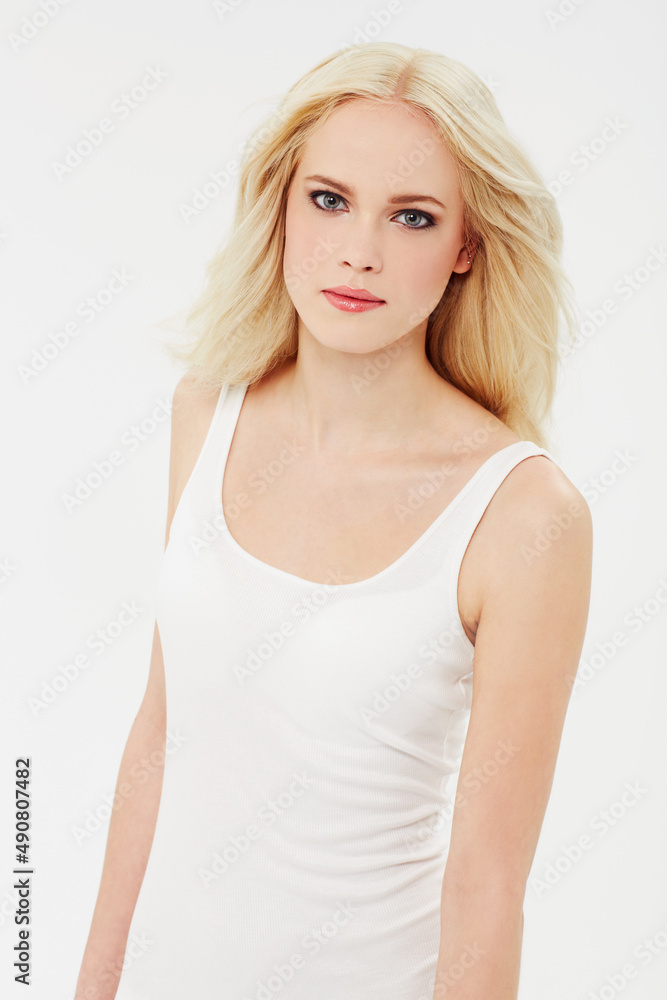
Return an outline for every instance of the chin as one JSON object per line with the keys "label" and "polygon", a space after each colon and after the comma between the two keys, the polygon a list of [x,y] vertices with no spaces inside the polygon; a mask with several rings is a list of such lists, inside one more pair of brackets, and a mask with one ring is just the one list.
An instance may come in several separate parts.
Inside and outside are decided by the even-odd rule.
{"label": "chin", "polygon": [[302,309],[296,308],[301,322],[313,337],[325,346],[362,354],[378,348],[386,338],[386,310],[374,310],[357,313],[348,313],[334,308],[322,297],[315,302],[309,301]]}
{"label": "chin", "polygon": [[314,327],[304,324],[310,337],[324,348],[346,353],[362,355],[378,350],[383,345],[378,342],[380,338],[366,337],[360,337],[358,331],[354,332],[350,330],[343,332],[339,331],[327,330],[321,327]]}
{"label": "chin", "polygon": [[302,317],[302,322],[308,336],[324,348],[350,354],[365,355],[385,349],[402,335],[387,338],[386,330],[373,332],[361,330],[359,324],[354,328],[351,324],[346,328],[320,322],[310,324]]}

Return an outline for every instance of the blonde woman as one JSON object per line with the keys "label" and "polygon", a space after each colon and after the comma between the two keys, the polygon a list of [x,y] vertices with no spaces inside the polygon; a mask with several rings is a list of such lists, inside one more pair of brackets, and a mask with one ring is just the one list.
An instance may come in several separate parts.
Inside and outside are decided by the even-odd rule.
{"label": "blonde woman", "polygon": [[166,550],[160,576],[154,644],[146,691],[127,742],[117,781],[131,791],[111,819],[101,884],[77,987],[76,1000],[261,1000],[276,995],[293,1000],[514,1000],[518,992],[525,890],[552,784],[567,706],[587,624],[592,554],[590,509],[546,447],[545,426],[554,392],[560,320],[572,331],[574,311],[560,263],[561,227],[554,199],[508,130],[487,87],[466,67],[438,53],[396,44],[371,44],[327,57],[299,80],[244,152],[236,217],[228,241],[211,264],[207,289],[191,313],[192,339],[174,351],[188,366],[174,393]]}

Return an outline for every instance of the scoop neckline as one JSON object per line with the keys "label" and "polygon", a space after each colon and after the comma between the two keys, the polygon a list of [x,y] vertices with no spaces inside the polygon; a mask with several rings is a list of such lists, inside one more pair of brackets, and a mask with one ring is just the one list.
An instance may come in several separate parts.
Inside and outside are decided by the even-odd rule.
{"label": "scoop neckline", "polygon": [[297,584],[315,588],[323,588],[327,591],[344,591],[372,584],[389,574],[405,562],[416,550],[420,548],[446,519],[477,482],[493,460],[512,449],[529,445],[536,447],[533,443],[522,439],[500,448],[487,458],[435,519],[415,541],[398,557],[390,564],[371,576],[364,579],[345,583],[326,583],[309,580],[261,560],[242,547],[233,536],[226,520],[222,496],[225,475],[232,443],[249,383],[245,381],[222,389],[218,401],[218,417],[230,392],[236,392],[237,396],[233,401],[234,407],[230,412],[230,426],[226,425],[224,444],[215,478],[215,513],[216,521],[230,545],[238,554],[256,568]]}

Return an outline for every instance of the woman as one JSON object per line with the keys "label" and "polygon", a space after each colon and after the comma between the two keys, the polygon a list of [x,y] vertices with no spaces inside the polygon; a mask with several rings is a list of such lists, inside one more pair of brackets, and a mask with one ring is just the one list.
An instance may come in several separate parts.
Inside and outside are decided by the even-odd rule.
{"label": "woman", "polygon": [[166,553],[160,578],[154,645],[146,692],[130,734],[117,781],[130,789],[111,819],[102,880],[75,996],[134,1000],[272,997],[306,1000],[517,998],[525,889],[551,787],[566,710],[588,620],[592,546],[590,510],[543,443],[554,388],[559,317],[573,327],[566,280],[560,268],[561,228],[554,200],[508,131],[487,88],[471,70],[435,52],[373,43],[326,58],[296,84],[244,155],[234,232],[210,268],[210,284],[191,316],[200,323],[192,345],[175,352],[190,366],[174,392]]}

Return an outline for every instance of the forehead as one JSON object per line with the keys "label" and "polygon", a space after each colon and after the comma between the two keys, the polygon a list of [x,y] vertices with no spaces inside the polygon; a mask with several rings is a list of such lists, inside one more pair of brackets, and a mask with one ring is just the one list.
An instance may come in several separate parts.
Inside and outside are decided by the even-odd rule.
{"label": "forehead", "polygon": [[297,172],[298,177],[313,173],[326,174],[348,184],[369,188],[379,185],[392,190],[413,190],[415,183],[439,186],[440,191],[457,186],[456,164],[440,135],[424,113],[402,102],[389,104],[365,99],[353,99],[338,107],[317,129],[306,143]]}

